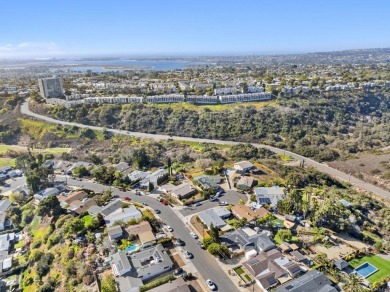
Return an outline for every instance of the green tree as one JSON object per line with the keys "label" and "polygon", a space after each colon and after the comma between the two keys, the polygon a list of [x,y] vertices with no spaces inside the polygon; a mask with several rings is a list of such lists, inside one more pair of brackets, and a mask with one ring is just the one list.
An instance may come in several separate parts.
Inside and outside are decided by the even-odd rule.
{"label": "green tree", "polygon": [[349,273],[345,279],[345,285],[342,286],[344,292],[362,292],[369,291],[369,290],[365,288],[363,278],[359,276],[360,275],[353,273]]}
{"label": "green tree", "polygon": [[75,236],[84,231],[85,229],[84,221],[82,219],[76,218],[72,218],[72,219],[65,222],[63,226],[63,230],[65,234],[65,237],[68,238],[73,235],[75,235]]}
{"label": "green tree", "polygon": [[60,215],[62,210],[60,203],[57,197],[55,196],[51,196],[47,198],[46,198],[41,201],[40,202],[38,206],[37,213],[38,216],[52,216],[56,217]]}
{"label": "green tree", "polygon": [[18,192],[17,193],[13,193],[9,196],[9,200],[14,203],[16,203],[20,205],[21,204],[25,201],[25,198],[23,194]]}
{"label": "green tree", "polygon": [[111,275],[107,276],[101,281],[101,291],[104,292],[118,292],[118,289],[117,289],[114,277]]}
{"label": "green tree", "polygon": [[276,234],[275,237],[279,238],[281,241],[285,241],[287,242],[291,241],[292,237],[292,235],[291,230],[287,229],[279,229]]}
{"label": "green tree", "polygon": [[211,223],[209,233],[211,238],[216,242],[219,242],[220,241],[220,237],[219,235],[220,229],[216,226],[215,226],[212,224]]}

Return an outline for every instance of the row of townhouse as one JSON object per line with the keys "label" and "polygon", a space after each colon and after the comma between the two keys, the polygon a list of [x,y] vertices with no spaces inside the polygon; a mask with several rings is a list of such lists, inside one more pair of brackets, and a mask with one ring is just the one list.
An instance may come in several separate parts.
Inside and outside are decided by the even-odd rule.
{"label": "row of townhouse", "polygon": [[174,94],[169,94],[167,95],[163,95],[149,96],[146,98],[146,102],[149,103],[166,103],[179,102],[183,102],[185,101],[185,97],[184,95]]}
{"label": "row of townhouse", "polygon": [[112,104],[116,104],[121,103],[119,104],[130,103],[141,103],[143,102],[143,98],[142,97],[134,96],[127,96],[123,97],[92,97],[86,98],[84,99],[84,103],[89,103]]}
{"label": "row of townhouse", "polygon": [[219,99],[218,96],[209,96],[193,95],[189,95],[186,97],[186,101],[189,102],[203,104],[214,104],[218,103]]}
{"label": "row of townhouse", "polygon": [[219,96],[219,99],[221,103],[226,103],[245,102],[256,101],[267,100],[271,99],[272,95],[268,92],[263,92],[261,93],[249,93],[243,94],[227,95],[223,95]]}

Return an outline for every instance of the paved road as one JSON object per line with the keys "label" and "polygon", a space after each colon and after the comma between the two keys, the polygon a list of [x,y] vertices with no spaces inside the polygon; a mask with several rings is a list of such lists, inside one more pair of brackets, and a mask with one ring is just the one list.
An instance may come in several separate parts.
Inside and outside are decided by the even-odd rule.
{"label": "paved road", "polygon": [[[234,292],[239,291],[231,280],[221,268],[215,258],[199,247],[194,239],[190,235],[191,230],[187,227],[171,208],[163,205],[155,199],[149,196],[137,196],[134,191],[123,192],[115,188],[84,180],[80,181],[68,177],[66,182],[70,185],[90,189],[101,193],[104,190],[111,189],[114,195],[121,197],[130,197],[133,201],[148,204],[151,208],[160,210],[162,212],[158,215],[166,224],[171,226],[174,230],[174,236],[183,240],[186,244],[184,249],[189,251],[195,256],[191,261],[204,279],[212,279],[216,284],[218,288],[218,291]],[[57,181],[65,181],[65,176],[57,176]]]}
{"label": "paved road", "polygon": [[[250,143],[255,147],[268,149],[275,153],[288,155],[298,160],[304,160],[306,165],[314,167],[320,171],[328,174],[336,178],[347,182],[359,188],[373,193],[385,199],[390,199],[390,192],[374,185],[370,184],[338,170],[295,153],[274,147],[256,143]],[[209,143],[231,145],[241,144],[239,143],[241,142],[207,139],[186,137],[152,134],[113,129],[105,129],[108,131],[117,134],[128,135],[141,138],[146,138],[158,140],[166,140],[168,139],[184,141],[189,141],[203,143]],[[70,122],[62,121],[51,118],[31,112],[28,106],[28,100],[21,105],[21,113],[42,120],[52,123],[71,126],[76,126],[82,128],[89,128],[95,130],[103,130],[103,127],[99,127]]]}

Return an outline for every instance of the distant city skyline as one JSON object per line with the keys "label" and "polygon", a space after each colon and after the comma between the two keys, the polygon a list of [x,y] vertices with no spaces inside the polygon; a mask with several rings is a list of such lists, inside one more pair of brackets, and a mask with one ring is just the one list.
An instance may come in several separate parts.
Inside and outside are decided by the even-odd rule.
{"label": "distant city skyline", "polygon": [[301,53],[390,47],[390,40],[387,36],[390,29],[390,21],[387,14],[390,9],[390,1],[308,1],[236,1],[230,0],[200,1],[113,1],[47,1],[26,1],[16,0],[2,2],[0,13],[0,58],[37,58],[103,56],[132,56],[136,57],[238,55],[259,55]]}

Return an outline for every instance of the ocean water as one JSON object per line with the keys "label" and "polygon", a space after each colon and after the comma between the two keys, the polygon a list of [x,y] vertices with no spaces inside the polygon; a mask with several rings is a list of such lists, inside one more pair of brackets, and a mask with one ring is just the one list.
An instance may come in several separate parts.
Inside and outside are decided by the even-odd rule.
{"label": "ocean water", "polygon": [[190,66],[195,66],[209,64],[204,62],[195,62],[180,60],[131,60],[119,59],[117,60],[68,60],[50,61],[50,66],[52,71],[58,70],[58,69],[66,71],[68,70],[84,72],[89,70],[93,72],[123,71],[124,70],[148,70],[167,71],[172,70],[183,69]]}

